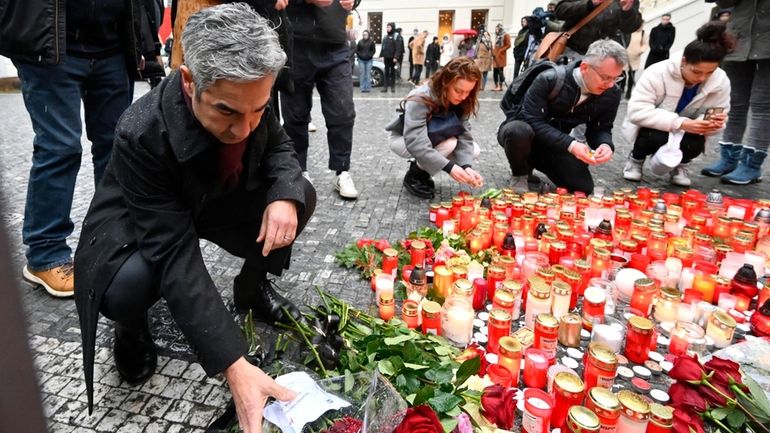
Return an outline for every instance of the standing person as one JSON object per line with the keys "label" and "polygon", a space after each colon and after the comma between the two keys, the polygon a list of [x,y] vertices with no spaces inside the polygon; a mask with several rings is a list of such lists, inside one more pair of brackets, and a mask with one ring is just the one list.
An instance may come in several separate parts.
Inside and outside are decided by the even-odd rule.
{"label": "standing person", "polygon": [[430,76],[437,71],[441,54],[441,48],[438,42],[438,37],[434,36],[431,42],[426,49],[425,65],[426,75],[425,79],[430,78]]}
{"label": "standing person", "polygon": [[115,322],[114,361],[120,377],[128,383],[141,383],[153,375],[157,365],[157,354],[148,325],[148,309],[162,297],[207,375],[223,373],[232,394],[241,428],[255,432],[261,426],[263,405],[268,396],[287,401],[295,396],[245,359],[249,345],[222,300],[201,256],[200,239],[207,239],[246,261],[234,281],[235,306],[238,311],[252,310],[259,321],[285,323],[301,315],[294,305],[275,291],[273,283],[267,279],[267,272],[278,274],[288,265],[293,242],[315,210],[315,190],[302,176],[291,142],[269,107],[270,89],[286,58],[272,25],[246,4],[238,3],[204,8],[190,16],[181,38],[186,50],[184,64],[167,79],[129,108],[117,126],[114,153],[84,221],[81,241],[75,255],[76,301],[80,322],[89,412],[93,406],[93,372],[97,325],[100,313]]}
{"label": "standing person", "polygon": [[355,114],[353,99],[351,68],[345,27],[348,14],[356,4],[356,0],[325,1],[315,0],[310,2],[298,3],[290,2],[286,12],[294,27],[294,41],[293,66],[291,73],[294,89],[291,94],[282,93],[281,102],[285,130],[294,143],[303,173],[307,171],[307,159],[309,143],[308,128],[313,101],[313,87],[317,88],[327,129],[327,142],[329,150],[328,168],[336,173],[334,188],[342,198],[356,199],[359,193],[349,172]]}
{"label": "standing person", "polygon": [[669,51],[674,42],[676,34],[676,30],[672,23],[670,14],[663,14],[660,23],[652,29],[649,38],[650,52],[645,63],[645,69],[656,63],[669,58]]}
{"label": "standing person", "polygon": [[84,108],[86,133],[91,144],[94,184],[99,184],[112,152],[115,126],[119,118],[132,101],[133,79],[142,78],[142,18],[145,13],[143,2],[116,0],[97,2],[86,8],[76,1],[56,2],[11,0],[0,9],[0,54],[10,57],[17,69],[24,101],[35,133],[22,232],[26,261],[22,273],[25,280],[41,286],[53,297],[71,297],[74,293],[72,252],[67,240],[73,231],[74,225],[70,215],[82,154],[81,135],[82,131],[81,100]]}
{"label": "standing person", "polygon": [[451,39],[448,35],[444,35],[442,38],[443,41],[441,47],[440,63],[440,67],[442,67],[449,63],[456,55],[456,49],[454,44]]}
{"label": "standing person", "polygon": [[396,72],[395,68],[399,57],[403,55],[403,44],[399,45],[396,33],[395,23],[391,22],[386,24],[386,34],[383,39],[380,51],[380,55],[383,59],[384,67],[384,84],[381,93],[386,93],[389,86],[392,93],[395,93],[395,76]]}
{"label": "standing person", "polygon": [[[614,2],[568,39],[567,48],[564,53],[567,63],[577,60],[584,56],[588,48],[593,42],[601,39],[608,38],[622,44],[621,35],[633,33],[641,26],[642,18],[639,9],[639,0],[619,0]],[[560,0],[556,7],[556,18],[564,21],[562,28],[569,29],[573,27],[602,3],[603,0]]]}
{"label": "standing person", "polygon": [[[726,24],[713,20],[697,30],[697,39],[686,46],[682,58],[661,61],[644,70],[628,104],[627,114],[623,124],[623,134],[627,141],[635,144],[622,173],[624,178],[633,181],[641,180],[644,160],[668,142],[670,132],[681,130],[685,132],[680,144],[683,157],[680,165],[671,172],[671,184],[687,187],[691,185],[687,167],[688,163],[704,151],[706,138],[720,132],[724,127],[730,104],[730,81],[719,65],[726,55],[732,51],[735,43],[733,35],[726,33]],[[707,115],[707,110],[720,107],[724,112]]]}
{"label": "standing person", "polygon": [[482,80],[481,91],[485,90],[488,76],[488,72],[492,69],[492,44],[493,44],[490,33],[484,29],[480,35],[476,50],[477,55],[475,61],[482,74]]}
{"label": "standing person", "polygon": [[423,67],[426,55],[425,50],[425,43],[428,33],[426,29],[415,37],[410,44],[410,50],[412,54],[411,64],[413,65],[413,75],[411,76],[409,81],[415,86],[419,85]]}
{"label": "standing person", "polygon": [[528,17],[523,17],[521,20],[521,28],[518,32],[513,44],[514,68],[514,79],[519,75],[521,66],[524,61],[529,42],[529,29],[528,25],[529,21]]}
{"label": "standing person", "polygon": [[635,84],[635,74],[639,71],[641,64],[641,56],[648,50],[648,45],[645,36],[645,32],[642,24],[637,30],[630,35],[627,51],[629,59],[628,72],[628,76],[626,84],[626,93],[625,98],[630,99],[633,88]]}
{"label": "standing person", "polygon": [[[590,45],[584,58],[565,66],[559,65],[536,76],[519,101],[515,101],[505,113],[506,119],[497,132],[498,143],[503,147],[513,174],[513,188],[520,191],[528,189],[527,176],[533,168],[545,173],[556,186],[589,194],[593,193],[594,183],[588,167],[609,162],[613,154],[612,127],[620,101],[621,93],[617,85],[628,62],[625,48],[614,40],[602,39]],[[569,135],[571,130],[578,125],[586,125],[587,145]],[[561,88],[555,88],[561,82]]]}
{"label": "standing person", "polygon": [[[481,73],[472,60],[466,57],[455,58],[433,75],[429,82],[413,90],[402,102],[403,115],[398,115],[384,128],[391,133],[389,141],[391,150],[403,158],[414,158],[403,181],[404,187],[412,194],[420,198],[433,198],[435,187],[432,177],[442,170],[459,183],[481,188],[484,179],[472,168],[472,164],[479,151],[471,136],[469,118],[477,113]],[[453,126],[442,128],[441,133],[431,133],[428,126],[430,119],[443,118],[445,123]]]}
{"label": "standing person", "polygon": [[403,60],[405,52],[405,47],[404,40],[402,36],[402,28],[396,28],[396,32],[395,36],[396,40],[396,44],[400,47],[400,53],[397,60],[396,77],[397,81],[401,81],[402,77],[402,70]]}
{"label": "standing person", "polygon": [[720,145],[720,160],[702,170],[702,174],[709,176],[722,176],[722,181],[733,184],[742,185],[761,181],[762,165],[767,155],[770,139],[770,75],[770,16],[767,12],[770,7],[768,0],[751,1],[747,0],[720,0],[716,3],[722,8],[733,7],[732,15],[728,23],[728,30],[737,36],[736,50],[725,57],[722,67],[731,81],[731,112]]}
{"label": "standing person", "polygon": [[493,76],[495,87],[494,91],[502,91],[506,84],[504,74],[504,69],[507,64],[507,51],[511,46],[511,42],[510,37],[506,31],[504,31],[503,25],[498,23],[496,29],[495,41],[492,54],[493,72]]}
{"label": "standing person", "polygon": [[374,54],[376,49],[374,41],[370,37],[369,30],[364,30],[362,33],[362,39],[358,41],[355,52],[359,60],[359,67],[361,72],[360,83],[360,88],[363,93],[368,93],[371,89],[371,72]]}
{"label": "standing person", "polygon": [[408,53],[409,67],[409,81],[411,82],[414,75],[413,51],[412,43],[419,33],[419,31],[416,27],[414,30],[413,28],[413,34],[409,38],[407,42]]}

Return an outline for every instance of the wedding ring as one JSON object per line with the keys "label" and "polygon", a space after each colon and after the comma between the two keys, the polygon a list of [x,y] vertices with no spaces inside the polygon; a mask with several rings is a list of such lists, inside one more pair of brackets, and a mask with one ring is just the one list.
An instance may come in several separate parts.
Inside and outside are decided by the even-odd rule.
{"label": "wedding ring", "polygon": [[283,238],[286,240],[291,239],[291,236],[286,235],[285,234]]}

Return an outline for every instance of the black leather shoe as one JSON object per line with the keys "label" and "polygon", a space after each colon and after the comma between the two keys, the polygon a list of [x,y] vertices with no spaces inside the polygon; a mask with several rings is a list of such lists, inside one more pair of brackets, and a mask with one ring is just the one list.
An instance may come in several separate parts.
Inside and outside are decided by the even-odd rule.
{"label": "black leather shoe", "polygon": [[281,295],[275,290],[276,286],[274,282],[266,279],[247,287],[245,283],[236,276],[234,291],[234,302],[237,313],[246,313],[252,309],[255,319],[265,322],[270,323],[280,322],[286,324],[292,324],[292,321],[284,314],[284,307],[297,322],[303,318],[298,308],[290,301]]}
{"label": "black leather shoe", "polygon": [[145,319],[144,326],[130,327],[115,321],[115,337],[113,349],[116,369],[122,378],[130,384],[136,384],[144,382],[153,375],[157,364],[157,353]]}
{"label": "black leather shoe", "polygon": [[403,180],[403,185],[407,191],[418,198],[429,199],[434,198],[434,188],[432,188],[430,183],[431,179],[428,173],[420,169],[414,161],[410,162],[410,167]]}
{"label": "black leather shoe", "polygon": [[381,91],[381,93],[386,93],[388,92],[388,88],[386,85]]}

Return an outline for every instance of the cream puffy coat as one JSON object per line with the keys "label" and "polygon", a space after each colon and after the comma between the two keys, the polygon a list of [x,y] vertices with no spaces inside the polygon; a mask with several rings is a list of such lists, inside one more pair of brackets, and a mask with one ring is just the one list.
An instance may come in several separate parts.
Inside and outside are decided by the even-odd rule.
{"label": "cream puffy coat", "polygon": [[679,114],[675,111],[684,89],[684,81],[681,74],[681,58],[659,62],[644,70],[634,88],[628,104],[627,114],[622,126],[622,134],[626,141],[631,144],[635,142],[639,129],[643,127],[669,132],[680,129],[684,120],[702,118],[706,110],[713,107],[722,107],[729,112],[730,98],[730,82],[725,72],[720,67],[700,86],[693,100]]}

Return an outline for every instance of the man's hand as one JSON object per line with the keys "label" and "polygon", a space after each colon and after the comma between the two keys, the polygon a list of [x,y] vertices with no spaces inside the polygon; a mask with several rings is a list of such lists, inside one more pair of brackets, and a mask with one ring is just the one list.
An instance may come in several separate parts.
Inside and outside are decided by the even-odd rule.
{"label": "man's hand", "polygon": [[350,11],[353,9],[355,2],[355,0],[340,0],[340,4],[345,10]]}
{"label": "man's hand", "polygon": [[450,177],[451,177],[458,182],[474,187],[479,187],[483,186],[483,179],[480,174],[471,168],[464,169],[458,165],[454,165],[450,172]]}
{"label": "man's hand", "polygon": [[602,164],[608,162],[612,158],[613,152],[611,148],[608,144],[601,144],[594,153],[593,158],[597,164]]}
{"label": "man's hand", "polygon": [[569,146],[568,151],[579,160],[589,165],[595,165],[598,163],[594,158],[594,154],[592,150],[585,144],[577,141],[573,141],[571,145]]}
{"label": "man's hand", "polygon": [[290,401],[296,397],[296,393],[286,388],[282,387],[260,369],[252,365],[242,357],[226,369],[224,374],[230,388],[236,408],[239,424],[245,433],[261,433],[263,409],[268,397],[272,397],[282,401]]}
{"label": "man's hand", "polygon": [[274,6],[276,10],[282,10],[286,8],[289,2],[289,0],[276,0],[275,6]]}
{"label": "man's hand", "polygon": [[290,245],[295,239],[298,222],[296,205],[293,201],[285,200],[279,200],[271,203],[267,206],[263,214],[261,227],[256,242],[264,242],[262,253],[265,257],[273,250]]}
{"label": "man's hand", "polygon": [[624,11],[630,11],[634,4],[634,0],[619,0],[621,8]]}
{"label": "man's hand", "polygon": [[328,7],[332,5],[334,1],[335,0],[307,0],[307,2],[314,5],[318,7]]}

